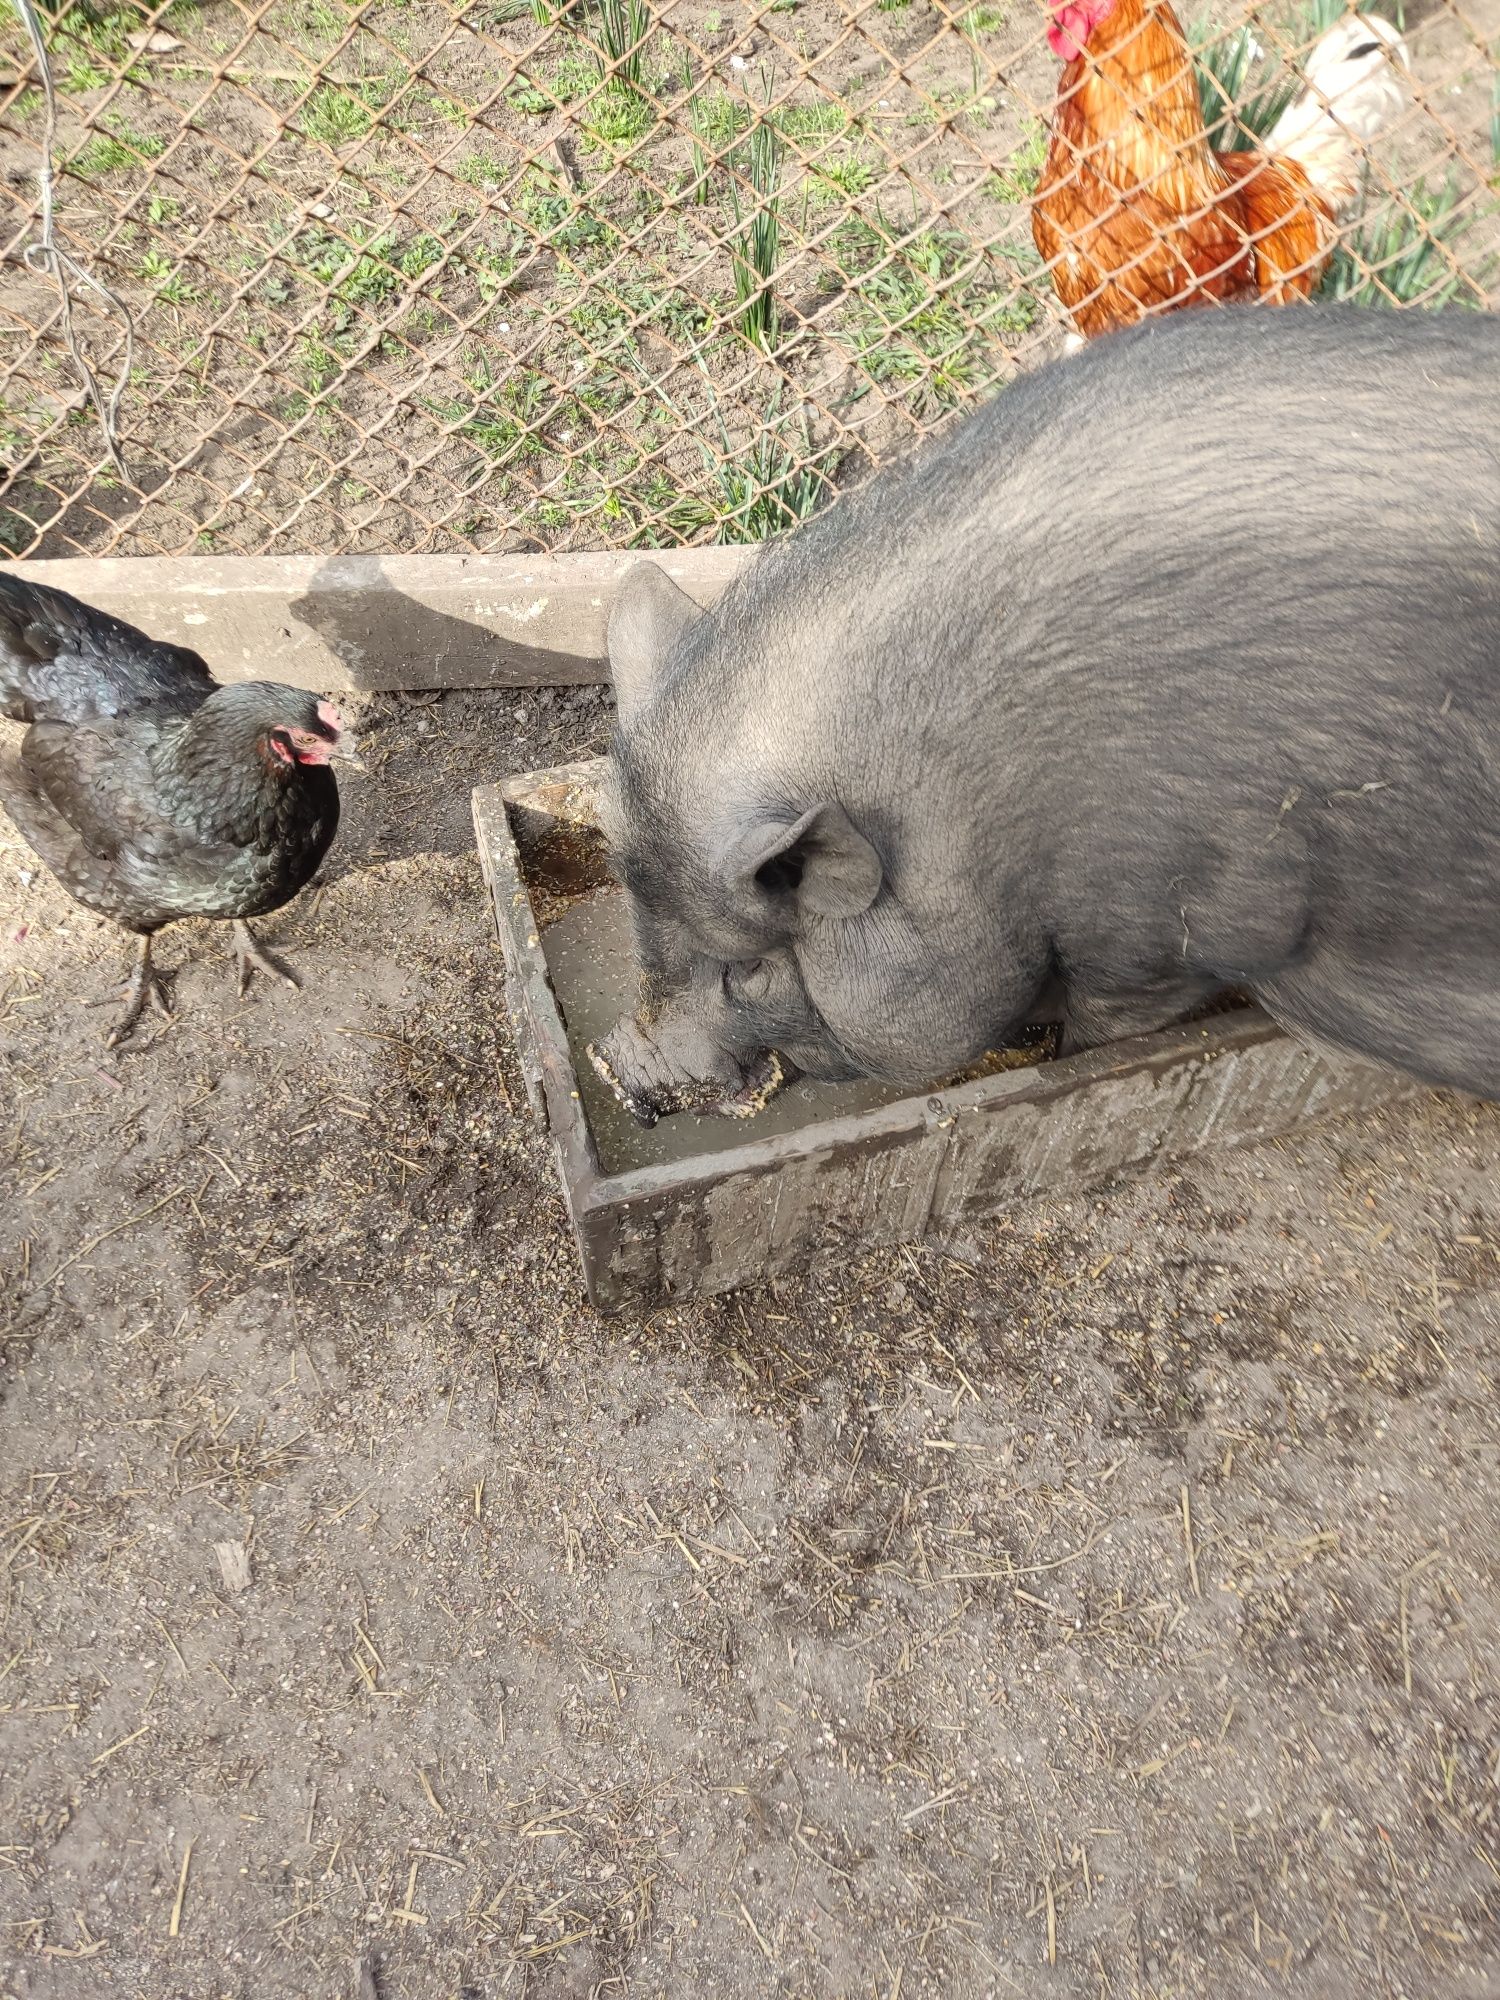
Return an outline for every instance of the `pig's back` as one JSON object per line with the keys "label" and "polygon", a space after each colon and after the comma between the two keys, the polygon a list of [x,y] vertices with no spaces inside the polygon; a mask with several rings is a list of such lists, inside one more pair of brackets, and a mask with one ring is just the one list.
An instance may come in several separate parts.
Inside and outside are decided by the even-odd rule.
{"label": "pig's back", "polygon": [[883,539],[925,579],[946,576],[940,615],[968,616],[974,632],[1003,630],[1032,667],[1066,672],[1154,657],[1160,672],[1185,663],[1197,677],[1205,654],[1233,652],[1235,678],[1254,660],[1271,673],[1335,646],[1340,659],[1354,627],[1365,627],[1377,657],[1400,653],[1404,635],[1465,613],[1462,642],[1494,637],[1500,552],[1500,320],[1486,314],[1246,308],[1181,315],[1104,340],[1006,390],[909,475]]}
{"label": "pig's back", "polygon": [[1391,748],[1433,701],[1464,712],[1471,751],[1500,740],[1500,321],[1490,315],[1301,307],[1235,309],[1175,316],[1095,343],[1076,357],[1023,378],[892,477],[876,480],[765,556],[721,605],[719,658],[755,713],[787,676],[810,751],[835,746],[842,772],[864,758],[884,783],[903,761],[947,750],[962,760],[1044,761],[1061,783],[1110,764],[1154,773],[1179,760],[1206,779],[1253,778],[1268,737],[1317,774],[1367,744]]}

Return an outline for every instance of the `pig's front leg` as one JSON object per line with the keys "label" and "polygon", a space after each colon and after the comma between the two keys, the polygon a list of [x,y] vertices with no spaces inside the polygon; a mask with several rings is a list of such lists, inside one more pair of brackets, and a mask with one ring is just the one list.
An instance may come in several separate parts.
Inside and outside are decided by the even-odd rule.
{"label": "pig's front leg", "polygon": [[1137,1035],[1155,1032],[1178,1021],[1204,1002],[1215,988],[1209,982],[1186,980],[1141,990],[1123,992],[1084,988],[1070,982],[1065,997],[1059,1052],[1062,1057]]}

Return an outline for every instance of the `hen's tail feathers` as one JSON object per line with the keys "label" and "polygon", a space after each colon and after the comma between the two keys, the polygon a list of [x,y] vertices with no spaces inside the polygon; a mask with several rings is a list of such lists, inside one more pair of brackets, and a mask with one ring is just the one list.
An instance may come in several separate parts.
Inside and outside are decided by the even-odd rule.
{"label": "hen's tail feathers", "polygon": [[0,712],[19,722],[53,721],[74,722],[97,716],[113,717],[165,701],[195,708],[217,686],[202,659],[191,650],[152,640],[139,630],[62,592],[24,579],[0,567]]}
{"label": "hen's tail feathers", "polygon": [[1365,143],[1398,117],[1408,102],[1408,51],[1402,36],[1390,22],[1377,15],[1349,15],[1325,33],[1303,64],[1308,86],[1289,106],[1267,136],[1264,149],[1272,155],[1290,157],[1303,171],[1338,220],[1358,192]]}

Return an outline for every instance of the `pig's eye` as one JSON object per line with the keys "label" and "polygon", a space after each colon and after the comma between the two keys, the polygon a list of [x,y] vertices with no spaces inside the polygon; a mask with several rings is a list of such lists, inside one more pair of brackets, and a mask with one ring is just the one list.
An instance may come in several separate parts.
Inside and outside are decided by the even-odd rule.
{"label": "pig's eye", "polygon": [[764,960],[728,963],[724,973],[724,988],[731,996],[753,1000],[764,997],[771,984],[771,968]]}

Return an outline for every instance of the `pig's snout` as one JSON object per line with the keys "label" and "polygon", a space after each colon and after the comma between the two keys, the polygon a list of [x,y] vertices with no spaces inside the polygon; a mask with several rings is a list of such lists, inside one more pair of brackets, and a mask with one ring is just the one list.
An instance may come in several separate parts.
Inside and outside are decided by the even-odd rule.
{"label": "pig's snout", "polygon": [[625,1016],[601,1043],[588,1045],[586,1052],[595,1069],[634,1118],[649,1129],[662,1116],[688,1111],[746,1118],[758,1113],[794,1071],[780,1056],[768,1051],[743,1064],[725,1049],[700,1050],[677,1055],[636,1016]]}

